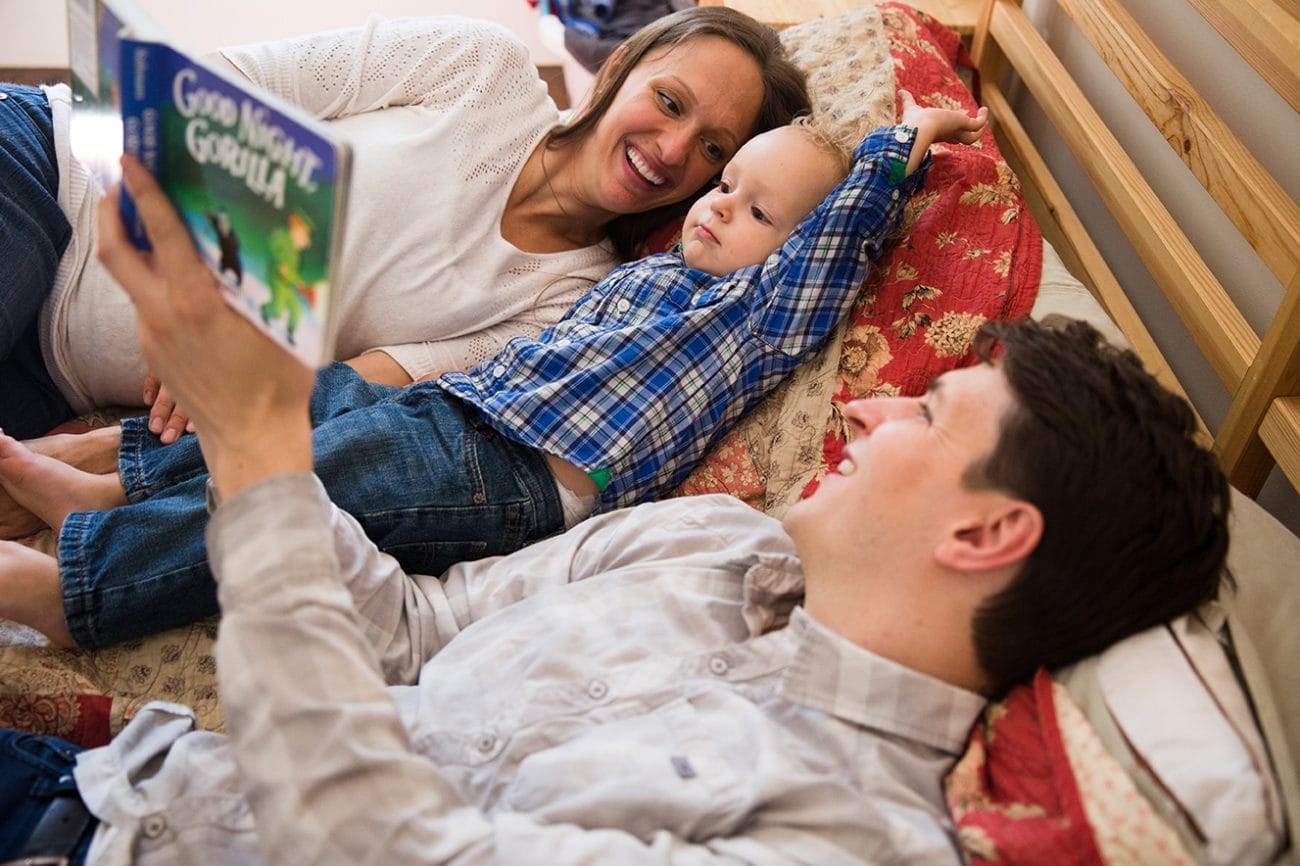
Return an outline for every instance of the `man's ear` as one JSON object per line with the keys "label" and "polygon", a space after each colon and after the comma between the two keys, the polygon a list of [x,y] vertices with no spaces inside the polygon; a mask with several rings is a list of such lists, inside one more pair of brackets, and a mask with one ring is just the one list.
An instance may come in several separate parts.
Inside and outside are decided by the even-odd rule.
{"label": "man's ear", "polygon": [[1026,559],[1036,547],[1042,535],[1043,519],[1040,511],[1032,504],[1020,499],[1004,499],[962,523],[955,525],[940,543],[934,554],[941,565],[963,571],[987,571],[1014,564]]}

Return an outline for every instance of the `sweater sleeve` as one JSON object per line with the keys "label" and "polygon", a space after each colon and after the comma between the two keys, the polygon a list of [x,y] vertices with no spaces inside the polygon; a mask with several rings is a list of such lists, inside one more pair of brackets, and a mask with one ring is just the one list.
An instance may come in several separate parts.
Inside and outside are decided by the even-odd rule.
{"label": "sweater sleeve", "polygon": [[477,93],[490,100],[505,87],[542,86],[526,46],[506,29],[488,21],[450,16],[388,19],[372,16],[360,27],[320,32],[299,37],[222,49],[221,54],[254,83],[328,120],[392,106],[421,104],[432,108],[463,102],[466,93]]}

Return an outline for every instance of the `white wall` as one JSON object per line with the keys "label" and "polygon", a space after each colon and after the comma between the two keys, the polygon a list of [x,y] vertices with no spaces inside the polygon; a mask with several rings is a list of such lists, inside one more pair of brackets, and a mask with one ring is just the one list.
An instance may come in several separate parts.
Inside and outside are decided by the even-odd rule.
{"label": "white wall", "polygon": [[[205,52],[227,44],[277,38],[311,31],[360,24],[371,11],[385,16],[459,14],[492,19],[509,27],[529,45],[538,64],[558,63],[557,57],[544,47],[537,36],[537,13],[523,0],[371,0],[365,4],[340,0],[222,0],[218,3],[198,3],[193,0],[136,0],[178,43],[194,51]],[[0,0],[0,67],[63,67],[67,65],[66,14],[63,0]]]}
{"label": "white wall", "polygon": [[[1055,49],[1101,115],[1255,329],[1262,334],[1282,298],[1284,290],[1157,131],[1054,0],[1024,0],[1024,9]],[[1300,117],[1218,34],[1185,0],[1121,0],[1122,4],[1292,197],[1300,199],[1300,159],[1296,159]],[[1213,431],[1222,423],[1230,398],[1144,266],[1046,118],[1040,112],[1027,128],[1139,312],[1203,418]],[[1259,501],[1300,535],[1300,499],[1280,471],[1274,472]]]}

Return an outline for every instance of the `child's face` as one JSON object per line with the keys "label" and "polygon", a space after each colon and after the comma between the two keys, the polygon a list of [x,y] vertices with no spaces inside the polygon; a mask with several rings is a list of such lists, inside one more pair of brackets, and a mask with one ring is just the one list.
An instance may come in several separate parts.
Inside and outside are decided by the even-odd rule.
{"label": "child's face", "polygon": [[697,201],[688,212],[682,230],[682,255],[688,266],[719,276],[749,265],[761,263],[784,242],[798,223],[819,204],[841,178],[836,161],[813,141],[805,131],[787,126],[768,131],[748,141],[724,167],[720,183]]}

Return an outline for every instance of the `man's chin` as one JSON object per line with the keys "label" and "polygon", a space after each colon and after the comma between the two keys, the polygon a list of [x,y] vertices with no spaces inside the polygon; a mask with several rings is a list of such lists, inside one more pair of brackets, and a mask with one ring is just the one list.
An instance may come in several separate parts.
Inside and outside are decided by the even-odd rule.
{"label": "man's chin", "polygon": [[786,511],[782,518],[782,526],[790,536],[795,537],[801,523],[807,520],[806,513],[810,511],[811,497],[806,497],[799,500]]}

